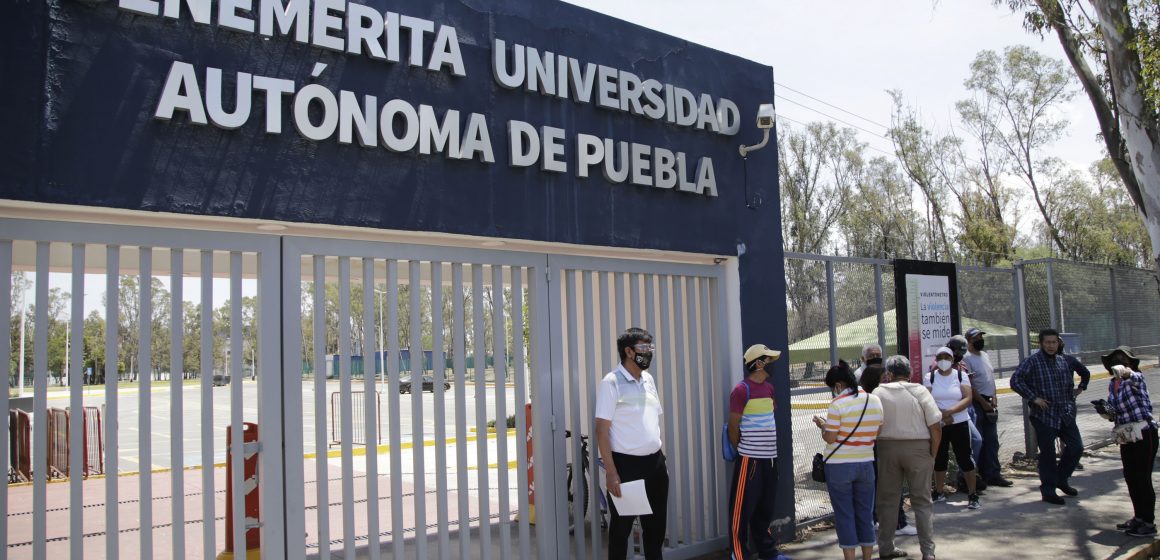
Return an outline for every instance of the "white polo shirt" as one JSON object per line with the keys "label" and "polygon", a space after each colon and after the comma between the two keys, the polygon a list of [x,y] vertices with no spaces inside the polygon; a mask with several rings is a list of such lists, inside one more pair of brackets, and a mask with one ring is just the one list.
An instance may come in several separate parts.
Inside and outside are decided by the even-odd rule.
{"label": "white polo shirt", "polygon": [[661,450],[660,418],[663,411],[653,378],[647,370],[642,372],[639,382],[622,365],[604,376],[597,390],[595,412],[595,418],[611,421],[610,438],[612,452],[643,457]]}

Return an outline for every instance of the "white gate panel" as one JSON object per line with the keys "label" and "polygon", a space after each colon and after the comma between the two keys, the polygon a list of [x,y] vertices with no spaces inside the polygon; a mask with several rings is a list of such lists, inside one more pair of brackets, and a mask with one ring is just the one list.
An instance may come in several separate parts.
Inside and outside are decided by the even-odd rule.
{"label": "white gate panel", "polygon": [[[655,377],[665,413],[662,419],[663,445],[670,476],[666,558],[693,557],[722,548],[727,536],[725,518],[727,498],[720,480],[726,477],[714,428],[724,417],[725,386],[719,373],[729,367],[724,351],[726,335],[718,310],[725,298],[724,272],[720,266],[671,264],[596,258],[553,256],[549,258],[552,290],[552,357],[563,390],[558,391],[556,409],[572,436],[560,452],[571,475],[558,485],[557,499],[569,504],[566,523],[571,536],[560,552],[560,557],[605,558],[607,553],[607,509],[603,470],[599,465],[594,420],[595,394],[601,378],[619,364],[615,338],[628,327],[638,326],[652,332],[657,348],[650,371]],[[634,534],[632,546],[640,545]]]}
{"label": "white gate panel", "polygon": [[[548,371],[532,367],[547,343],[547,331],[528,327],[548,322],[537,314],[535,296],[544,291],[546,257],[534,254],[288,237],[283,246],[284,339],[287,485],[306,492],[289,497],[287,517],[288,557],[399,558],[554,558],[556,518],[552,501],[536,495],[535,525],[529,495],[529,463],[552,473],[553,456],[536,445],[531,461],[526,451],[524,405],[553,392]],[[533,407],[533,433],[550,434],[550,407]]]}
{"label": "white gate panel", "polygon": [[[11,219],[0,221],[0,274],[9,287],[17,280],[20,309],[5,288],[0,311],[6,321],[14,312],[27,318],[31,360],[20,359],[32,370],[31,406],[23,399],[5,399],[4,412],[19,407],[17,432],[31,424],[28,448],[18,445],[17,464],[7,464],[11,481],[0,504],[0,532],[5,556],[93,558],[214,558],[223,549],[225,511],[215,503],[224,498],[225,454],[243,462],[240,437],[229,451],[224,446],[227,427],[239,435],[243,419],[261,425],[257,466],[262,480],[260,537],[263,557],[284,557],[282,482],[280,354],[278,344],[278,241],[276,237]],[[215,308],[230,319],[230,357],[218,379],[231,378],[230,387],[213,389],[215,357],[227,350],[213,344],[216,330],[225,325],[213,319]],[[229,505],[237,518],[235,542],[243,543],[245,494],[237,492]],[[213,281],[230,281],[229,307],[213,299]],[[185,282],[200,284],[201,299],[186,299]],[[248,284],[247,333],[243,335],[243,281]],[[256,381],[243,382],[242,359],[254,368]],[[190,370],[185,364],[195,363],[193,337],[200,337],[201,362]],[[214,393],[229,399],[225,410],[214,410]],[[189,485],[198,470],[202,471],[201,485]],[[235,487],[242,487],[241,469],[236,470]],[[48,484],[50,479],[67,479],[67,484]],[[13,355],[6,344],[0,353]],[[186,313],[201,313],[200,321]]]}

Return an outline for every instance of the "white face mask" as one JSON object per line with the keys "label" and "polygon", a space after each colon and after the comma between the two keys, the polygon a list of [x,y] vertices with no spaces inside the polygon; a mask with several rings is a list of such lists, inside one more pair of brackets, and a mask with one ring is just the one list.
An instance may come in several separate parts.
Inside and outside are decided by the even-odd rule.
{"label": "white face mask", "polygon": [[937,360],[937,365],[940,370],[946,371],[951,368],[953,364],[951,360]]}

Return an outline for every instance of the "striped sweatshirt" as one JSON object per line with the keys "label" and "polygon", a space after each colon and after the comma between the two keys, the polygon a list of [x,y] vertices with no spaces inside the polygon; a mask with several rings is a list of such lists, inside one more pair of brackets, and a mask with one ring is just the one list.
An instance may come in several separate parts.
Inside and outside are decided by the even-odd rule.
{"label": "striped sweatshirt", "polygon": [[[832,400],[828,408],[825,428],[826,432],[837,432],[837,440],[827,445],[822,457],[830,457],[827,462],[835,464],[872,461],[874,457],[874,447],[877,436],[882,424],[882,407],[878,397],[858,389],[846,391]],[[858,431],[851,433],[856,425]]]}

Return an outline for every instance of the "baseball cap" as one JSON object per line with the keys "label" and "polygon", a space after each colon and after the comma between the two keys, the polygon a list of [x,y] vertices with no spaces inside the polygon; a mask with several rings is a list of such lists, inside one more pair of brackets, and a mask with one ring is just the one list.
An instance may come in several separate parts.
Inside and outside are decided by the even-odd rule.
{"label": "baseball cap", "polygon": [[941,354],[946,354],[954,357],[954,352],[948,346],[943,346],[938,349],[935,353],[935,357]]}
{"label": "baseball cap", "polygon": [[769,349],[765,344],[756,344],[749,347],[744,354],[744,363],[748,364],[764,356],[772,357],[775,361],[780,357],[781,353],[780,351]]}
{"label": "baseball cap", "polygon": [[967,330],[964,334],[967,339],[972,338],[976,336],[986,334],[985,332],[980,329],[976,327],[972,327]]}

